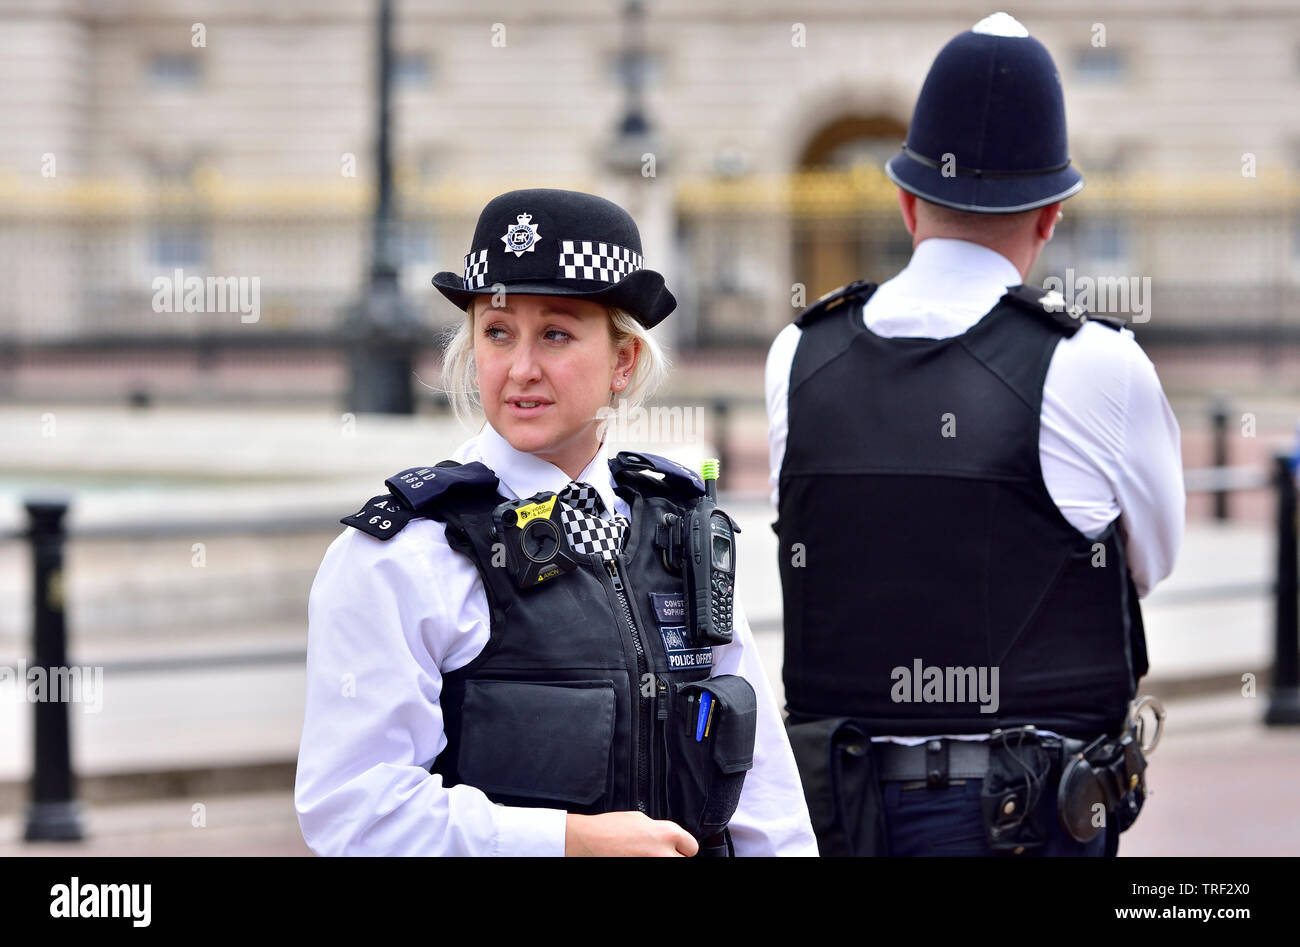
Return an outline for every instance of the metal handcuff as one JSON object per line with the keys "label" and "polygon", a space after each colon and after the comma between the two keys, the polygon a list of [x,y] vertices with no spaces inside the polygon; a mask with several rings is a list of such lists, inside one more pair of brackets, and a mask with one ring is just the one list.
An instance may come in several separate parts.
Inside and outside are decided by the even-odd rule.
{"label": "metal handcuff", "polygon": [[[1144,695],[1131,702],[1128,718],[1129,728],[1135,730],[1143,754],[1148,755],[1155,749],[1159,742],[1167,714],[1161,701],[1153,695]],[[1145,740],[1148,719],[1141,716],[1142,711],[1150,709],[1155,731],[1149,744]]]}

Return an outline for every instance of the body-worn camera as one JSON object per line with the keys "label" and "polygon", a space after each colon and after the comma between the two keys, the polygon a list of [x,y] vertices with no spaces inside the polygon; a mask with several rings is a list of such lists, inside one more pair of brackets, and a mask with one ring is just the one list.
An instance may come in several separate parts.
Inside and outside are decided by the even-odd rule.
{"label": "body-worn camera", "polygon": [[506,565],[520,589],[534,588],[549,579],[574,570],[578,563],[570,549],[562,521],[557,496],[552,492],[540,492],[529,498],[506,501],[494,509],[494,524],[497,538],[505,547]]}

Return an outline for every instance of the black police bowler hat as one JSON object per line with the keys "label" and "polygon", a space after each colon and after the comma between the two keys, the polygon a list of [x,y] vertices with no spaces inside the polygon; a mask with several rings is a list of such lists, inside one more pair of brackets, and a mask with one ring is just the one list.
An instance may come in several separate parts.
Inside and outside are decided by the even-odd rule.
{"label": "black police bowler hat", "polygon": [[463,311],[475,295],[491,295],[498,284],[508,293],[574,297],[625,310],[647,329],[659,323],[674,310],[677,301],[664,285],[663,275],[643,267],[642,249],[638,228],[629,214],[611,201],[585,193],[552,189],[526,189],[505,193],[491,200],[481,212],[462,274],[442,271],[433,277],[433,285]]}
{"label": "black police bowler hat", "polygon": [[1083,187],[1083,176],[1070,165],[1061,80],[1049,52],[1018,21],[1004,13],[995,13],[951,40],[938,54],[925,79],[902,152],[889,161],[885,170],[897,186],[931,203],[976,213],[1001,214],[1031,210],[1071,196]]}

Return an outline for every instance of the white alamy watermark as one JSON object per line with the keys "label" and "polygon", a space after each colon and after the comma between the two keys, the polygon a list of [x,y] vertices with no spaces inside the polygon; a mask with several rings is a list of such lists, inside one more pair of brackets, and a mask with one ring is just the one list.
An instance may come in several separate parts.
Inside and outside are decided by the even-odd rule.
{"label": "white alamy watermark", "polygon": [[103,667],[58,666],[51,668],[40,666],[29,667],[24,659],[19,659],[17,667],[0,666],[0,687],[9,684],[16,684],[18,700],[34,703],[53,702],[80,703],[85,713],[100,713],[103,703]]}
{"label": "white alamy watermark", "polygon": [[995,666],[925,666],[921,658],[915,658],[911,668],[900,666],[891,669],[891,699],[896,703],[980,703],[980,713],[995,713],[999,706],[999,668]]}
{"label": "white alamy watermark", "polygon": [[677,406],[629,407],[625,400],[615,408],[604,406],[597,410],[598,437],[603,439],[610,434],[616,442],[634,442],[655,441],[681,444],[696,442],[702,437],[705,409],[701,406]]}
{"label": "white alamy watermark", "polygon": [[56,918],[131,918],[133,927],[148,927],[151,922],[151,883],[117,884],[82,884],[77,876],[72,876],[68,884],[57,884],[51,887],[50,916]]}
{"label": "white alamy watermark", "polygon": [[1066,268],[1064,279],[1053,276],[1045,278],[1042,285],[1045,292],[1058,294],[1062,298],[1055,304],[1066,310],[1076,309],[1085,313],[1108,314],[1122,314],[1128,316],[1127,321],[1135,324],[1148,322],[1151,316],[1151,277],[1099,276],[1078,276],[1072,268]]}
{"label": "white alamy watermark", "polygon": [[155,313],[206,313],[239,312],[243,323],[257,323],[260,318],[260,277],[210,276],[185,276],[183,269],[176,268],[171,276],[154,277],[151,286],[154,292],[152,307]]}

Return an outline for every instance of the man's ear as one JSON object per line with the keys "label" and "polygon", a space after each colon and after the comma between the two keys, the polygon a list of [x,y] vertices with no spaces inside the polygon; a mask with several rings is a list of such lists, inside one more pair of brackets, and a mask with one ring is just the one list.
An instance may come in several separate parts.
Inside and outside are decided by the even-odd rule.
{"label": "man's ear", "polygon": [[910,235],[915,236],[916,230],[916,196],[898,187],[898,201],[904,223]]}
{"label": "man's ear", "polygon": [[1036,220],[1036,235],[1046,242],[1052,239],[1055,226],[1060,216],[1062,203],[1058,201],[1044,207],[1039,210]]}

